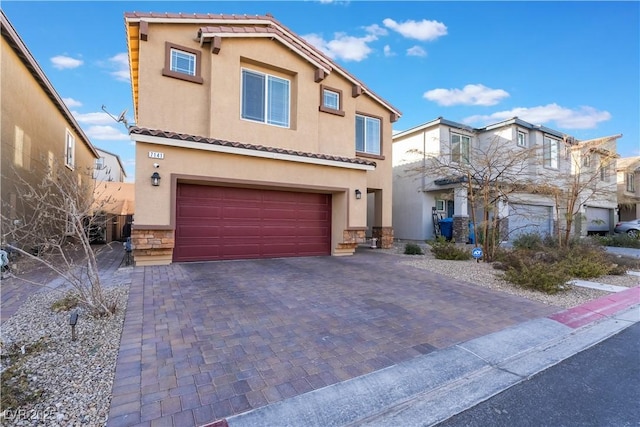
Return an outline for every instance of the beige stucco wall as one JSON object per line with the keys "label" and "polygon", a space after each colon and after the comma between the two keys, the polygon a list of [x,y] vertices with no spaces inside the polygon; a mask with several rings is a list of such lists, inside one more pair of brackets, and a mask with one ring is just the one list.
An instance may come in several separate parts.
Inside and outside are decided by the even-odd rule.
{"label": "beige stucco wall", "polygon": [[[156,226],[175,226],[174,218],[175,212],[175,186],[178,179],[182,182],[195,182],[203,184],[230,185],[278,190],[332,193],[332,248],[341,242],[343,229],[366,226],[366,199],[356,200],[352,189],[366,187],[366,175],[364,171],[334,167],[312,165],[296,162],[258,158],[231,154],[136,142],[136,204],[135,227],[152,228]],[[155,171],[161,176],[160,186],[152,187],[150,178]],[[164,160],[148,159],[148,151],[163,152]],[[153,163],[158,163],[161,167],[155,168]]]}
{"label": "beige stucco wall", "polygon": [[[7,201],[15,191],[14,185],[16,181],[14,174],[18,173],[34,184],[38,184],[52,162],[57,171],[82,175],[83,183],[90,178],[95,158],[93,153],[44,91],[21,60],[3,37],[1,48],[0,98],[1,112],[1,146],[2,200]],[[75,136],[75,167],[73,171],[65,166],[65,140],[67,129]],[[15,156],[18,145],[22,145],[22,156]]]}
{"label": "beige stucco wall", "polygon": [[[136,142],[136,225],[171,227],[174,209],[171,205],[177,177],[212,181],[221,184],[240,181],[241,185],[265,187],[270,186],[281,190],[318,191],[333,194],[332,247],[342,242],[344,230],[369,226],[392,227],[392,128],[390,111],[365,93],[352,98],[352,83],[334,71],[321,82],[314,82],[315,67],[304,58],[274,39],[264,38],[223,38],[220,53],[212,54],[208,42],[201,46],[195,38],[200,24],[165,24],[149,23],[148,40],[139,42],[139,103],[137,111],[137,126],[312,153],[355,158],[355,113],[381,118],[381,156],[366,157],[376,162],[376,169],[367,171],[322,165],[217,153],[140,142]],[[245,68],[286,78],[290,81],[290,128],[285,128],[241,119],[241,72]],[[161,75],[165,60],[165,41],[192,49],[201,50],[201,84]],[[342,116],[319,111],[322,85],[342,92]],[[355,189],[376,193],[375,224],[367,224],[367,196],[357,201],[354,195]],[[160,187],[151,187],[149,176],[156,171],[162,175]],[[148,151],[162,151],[166,157],[162,160],[149,159]],[[159,163],[161,168],[153,169],[153,163]]]}

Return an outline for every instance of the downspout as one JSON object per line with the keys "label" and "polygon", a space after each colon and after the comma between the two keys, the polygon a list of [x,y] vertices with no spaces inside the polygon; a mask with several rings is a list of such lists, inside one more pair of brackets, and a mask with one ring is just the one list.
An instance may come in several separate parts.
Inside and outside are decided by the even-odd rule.
{"label": "downspout", "polygon": [[422,171],[422,192],[423,194],[425,190],[426,180],[425,174],[426,172],[426,132],[423,132],[423,150]]}

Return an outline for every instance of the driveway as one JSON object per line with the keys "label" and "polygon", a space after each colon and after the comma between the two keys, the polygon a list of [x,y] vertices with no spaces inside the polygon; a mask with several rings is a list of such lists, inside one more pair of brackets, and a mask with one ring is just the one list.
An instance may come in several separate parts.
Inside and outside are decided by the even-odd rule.
{"label": "driveway", "polygon": [[134,270],[113,390],[108,426],[139,425],[200,425],[355,377],[528,320],[557,312],[556,308],[461,282],[421,269],[399,264],[402,257],[369,250],[359,251],[352,257],[316,257],[173,264],[169,266],[139,267]]}

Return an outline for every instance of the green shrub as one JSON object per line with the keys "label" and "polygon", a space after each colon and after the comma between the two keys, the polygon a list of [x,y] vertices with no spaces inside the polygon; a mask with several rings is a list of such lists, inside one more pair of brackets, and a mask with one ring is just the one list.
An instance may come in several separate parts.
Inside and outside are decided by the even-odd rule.
{"label": "green shrub", "polygon": [[524,233],[517,236],[512,242],[514,248],[519,249],[524,249],[537,250],[543,247],[543,240],[539,233]]}
{"label": "green shrub", "polygon": [[616,234],[605,236],[594,236],[594,239],[604,246],[620,247],[633,248],[640,249],[640,238],[636,237],[635,238],[624,233],[625,234]]}
{"label": "green shrub", "polygon": [[64,297],[54,302],[51,306],[51,310],[55,312],[68,311],[78,306],[79,302],[78,296],[73,293],[67,293]]}
{"label": "green shrub", "polygon": [[424,253],[420,247],[420,246],[414,243],[407,243],[404,250],[404,254],[409,255],[423,255]]}
{"label": "green shrub", "polygon": [[525,288],[532,289],[551,294],[555,294],[566,289],[566,283],[571,279],[571,275],[566,272],[562,265],[558,263],[549,265],[542,263],[534,263],[528,264],[522,261],[518,267],[519,268],[509,267],[504,274],[505,280]]}
{"label": "green shrub", "polygon": [[443,237],[439,237],[435,240],[430,242],[431,247],[431,251],[434,255],[436,259],[453,260],[467,260],[471,259],[471,255],[469,251],[463,248],[458,247],[455,243],[447,241]]}

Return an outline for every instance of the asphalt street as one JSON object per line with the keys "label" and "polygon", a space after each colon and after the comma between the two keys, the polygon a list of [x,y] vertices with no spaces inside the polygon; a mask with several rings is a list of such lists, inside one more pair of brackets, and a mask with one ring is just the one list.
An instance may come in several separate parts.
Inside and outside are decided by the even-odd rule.
{"label": "asphalt street", "polygon": [[600,426],[640,426],[640,322],[635,324],[606,340],[536,375],[529,380],[519,384],[438,425],[439,427],[476,426]]}

